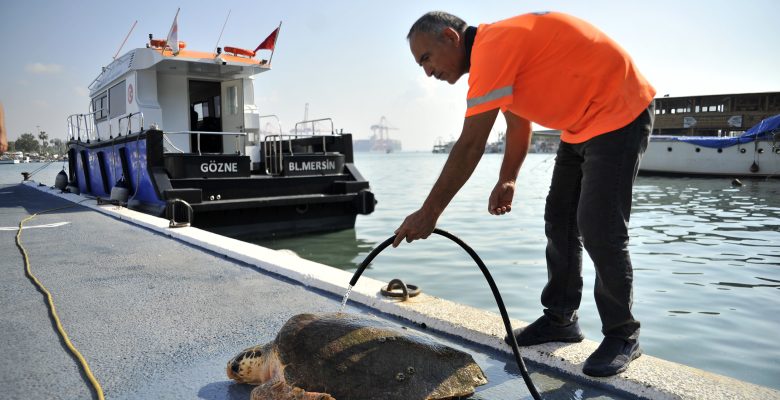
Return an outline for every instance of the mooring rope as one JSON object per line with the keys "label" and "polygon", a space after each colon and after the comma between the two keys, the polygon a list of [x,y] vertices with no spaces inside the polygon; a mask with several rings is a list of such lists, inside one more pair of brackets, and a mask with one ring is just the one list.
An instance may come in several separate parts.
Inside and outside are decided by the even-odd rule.
{"label": "mooring rope", "polygon": [[104,395],[101,386],[93,374],[87,362],[70,340],[59,318],[51,293],[32,272],[28,255],[26,249],[22,246],[21,235],[24,224],[41,214],[60,210],[77,206],[80,202],[70,205],[51,209],[36,213],[29,216],[20,221],[18,230],[16,236],[16,244],[22,254],[25,266],[25,274],[33,283],[40,292],[45,295],[50,315],[56,326],[58,333],[72,355],[77,359],[93,390],[99,400],[104,400]]}
{"label": "mooring rope", "polygon": [[51,160],[53,161],[48,161],[43,164],[45,165],[40,166],[37,168],[27,176],[27,180],[28,179],[32,177],[36,174],[43,170],[47,167],[54,163],[60,161],[58,160]]}

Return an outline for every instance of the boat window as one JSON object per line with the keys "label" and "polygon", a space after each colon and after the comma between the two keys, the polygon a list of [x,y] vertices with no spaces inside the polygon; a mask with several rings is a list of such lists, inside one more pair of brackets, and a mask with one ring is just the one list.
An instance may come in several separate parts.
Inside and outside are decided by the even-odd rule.
{"label": "boat window", "polygon": [[227,89],[227,111],[228,115],[236,115],[238,111],[238,99],[237,90],[236,86],[230,85]]}
{"label": "boat window", "polygon": [[[191,80],[188,85],[188,90],[190,105],[190,130],[194,131],[209,132],[217,132],[221,130],[220,99],[220,93],[221,87],[220,82],[208,81],[199,81]],[[196,149],[197,143],[191,148]],[[221,137],[219,139],[221,144]]]}
{"label": "boat window", "polygon": [[112,118],[126,114],[126,92],[125,81],[121,81],[121,82],[114,86],[109,89],[109,117]]}
{"label": "boat window", "polygon": [[94,113],[95,122],[105,120],[108,115],[108,99],[107,92],[102,92],[92,100],[92,106]]}
{"label": "boat window", "polygon": [[197,103],[192,106],[191,113],[191,128],[194,130],[198,122],[203,121],[204,115],[204,103]]}

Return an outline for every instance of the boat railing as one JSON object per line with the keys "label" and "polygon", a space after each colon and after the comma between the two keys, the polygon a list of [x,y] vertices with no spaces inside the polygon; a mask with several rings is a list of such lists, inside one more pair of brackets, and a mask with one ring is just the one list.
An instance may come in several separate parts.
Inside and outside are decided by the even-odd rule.
{"label": "boat railing", "polygon": [[[88,113],[70,115],[67,119],[67,124],[68,138],[71,140],[84,141],[89,143],[93,140],[100,141],[106,139],[101,136],[99,126],[95,121],[95,115],[104,111],[102,108]],[[121,117],[117,120],[118,130],[117,137],[122,136],[122,122],[126,121],[127,131],[127,135],[134,133],[133,128],[133,118],[139,121],[139,129],[134,132],[139,132],[143,130],[144,122],[143,112],[137,112],[135,113],[130,113]],[[114,138],[112,125],[109,124],[109,140]]]}
{"label": "boat railing", "polygon": [[[291,134],[283,134],[279,135],[269,135],[265,136],[262,148],[266,175],[281,175],[283,172],[283,160],[285,156],[296,156],[296,146],[293,141],[299,139],[305,136]],[[313,151],[311,144],[302,146],[303,150],[297,153],[312,154],[328,154],[326,136],[320,136],[321,141],[321,151]],[[315,138],[315,136],[304,135],[307,137]]]}
{"label": "boat railing", "polygon": [[[140,133],[144,128],[144,116],[142,112],[136,112],[134,113],[130,113],[126,115],[119,118],[117,123],[118,127],[118,131],[117,137],[122,136],[122,123],[125,119],[127,122],[127,136],[133,133],[132,127],[132,123],[133,117],[138,117],[136,118],[139,122],[139,128],[136,132]],[[109,128],[110,138],[113,138],[113,135],[111,131],[111,126],[109,123]]]}
{"label": "boat railing", "polygon": [[[69,140],[86,141],[88,144],[93,138],[93,132],[97,132],[94,115],[103,111],[102,109],[83,114],[72,114],[67,117],[67,131]],[[99,136],[96,134],[95,139]]]}
{"label": "boat railing", "polygon": [[[292,140],[298,136],[296,135],[288,135],[281,134],[277,135],[269,135],[265,136],[263,146],[262,145],[265,170],[266,174],[271,175],[280,175],[283,171],[283,158],[285,154],[293,155],[293,151]],[[285,146],[285,141],[288,144]]]}
{"label": "boat railing", "polygon": [[[262,148],[266,175],[281,175],[283,172],[283,158],[286,156],[295,156],[295,148],[293,144],[293,140],[307,137],[313,138],[318,136],[322,139],[321,150],[322,155],[327,153],[327,146],[326,135],[322,135],[316,128],[315,124],[323,122],[330,122],[330,135],[335,135],[336,132],[331,118],[320,118],[322,119],[308,120],[296,123],[294,130],[291,134],[286,135],[281,133],[281,126],[279,135],[265,135]],[[308,128],[309,124],[312,127]]]}
{"label": "boat railing", "polygon": [[[331,118],[320,118],[322,119],[308,120],[302,121],[296,123],[294,130],[294,135],[298,136],[302,136],[306,135],[311,136],[315,135],[319,132],[316,130],[316,123],[328,121],[330,124],[330,134],[333,135],[335,134],[334,124]],[[311,123],[311,128],[307,130],[307,126]]]}
{"label": "boat railing", "polygon": [[210,135],[231,136],[235,137],[235,154],[239,154],[243,155],[246,143],[246,138],[247,134],[244,132],[223,132],[201,131],[179,131],[175,132],[164,132],[164,140],[175,150],[181,153],[187,153],[175,145],[168,137],[170,135],[186,135],[189,137],[196,135],[197,151],[197,155],[202,155],[201,148],[201,135]]}

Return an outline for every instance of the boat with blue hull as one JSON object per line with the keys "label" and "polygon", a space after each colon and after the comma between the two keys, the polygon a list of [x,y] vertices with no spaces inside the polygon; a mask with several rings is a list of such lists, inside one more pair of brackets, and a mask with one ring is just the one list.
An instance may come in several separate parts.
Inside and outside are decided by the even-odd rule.
{"label": "boat with blue hull", "polygon": [[226,46],[230,51],[211,53],[185,50],[185,43],[154,39],[145,47],[132,50],[105,67],[91,85],[89,112],[70,116],[67,121],[69,142],[67,189],[169,219],[172,226],[190,225],[235,237],[271,237],[354,228],[357,214],[371,214],[376,202],[368,182],[354,165],[352,135],[337,131],[329,118],[299,122],[290,133],[260,131],[260,120],[277,118],[273,115],[260,115],[254,101],[254,77],[271,69],[268,61],[256,58],[254,52]]}

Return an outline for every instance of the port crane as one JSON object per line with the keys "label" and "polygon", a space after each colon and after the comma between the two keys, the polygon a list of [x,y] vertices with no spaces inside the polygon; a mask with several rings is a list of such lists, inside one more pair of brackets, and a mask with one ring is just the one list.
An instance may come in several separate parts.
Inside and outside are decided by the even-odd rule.
{"label": "port crane", "polygon": [[371,126],[372,134],[372,146],[371,151],[382,151],[389,153],[393,151],[393,145],[389,135],[389,131],[399,129],[389,125],[385,116],[382,116],[379,123]]}

